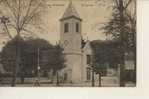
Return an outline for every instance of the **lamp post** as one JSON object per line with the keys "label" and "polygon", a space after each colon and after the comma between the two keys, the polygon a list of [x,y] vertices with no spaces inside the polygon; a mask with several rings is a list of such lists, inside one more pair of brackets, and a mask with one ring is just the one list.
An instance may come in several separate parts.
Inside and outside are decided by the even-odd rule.
{"label": "lamp post", "polygon": [[36,78],[34,83],[32,84],[35,86],[40,86],[40,74],[39,71],[40,73],[40,69],[39,60],[40,62],[39,57],[39,46],[37,49],[37,78]]}
{"label": "lamp post", "polygon": [[40,65],[39,60],[40,62],[39,52],[40,50],[38,46],[38,51],[37,55],[38,53],[37,65],[37,76],[39,85],[40,87],[40,66],[39,63]]}
{"label": "lamp post", "polygon": [[92,87],[96,86],[95,85],[95,81],[94,74],[94,69],[93,60],[93,56],[91,55],[90,65],[92,68]]}

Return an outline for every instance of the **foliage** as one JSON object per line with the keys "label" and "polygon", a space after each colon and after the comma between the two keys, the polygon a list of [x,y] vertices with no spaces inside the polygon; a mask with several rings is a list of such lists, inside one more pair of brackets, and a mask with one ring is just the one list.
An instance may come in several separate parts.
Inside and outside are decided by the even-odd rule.
{"label": "foliage", "polygon": [[[136,57],[136,14],[136,1],[134,0],[114,0],[112,1],[116,4],[111,8],[113,8],[113,12],[112,17],[106,25],[105,23],[105,27],[103,27],[105,33],[108,34],[112,35],[114,39],[119,40],[120,44],[119,43],[120,49],[119,51],[121,56],[120,59],[121,59],[120,66],[120,86],[125,86],[125,80],[124,82],[125,74],[125,52],[127,52],[131,50],[135,55]],[[130,11],[133,9],[128,7],[131,6],[132,6],[134,11],[134,16],[131,16],[133,11]],[[134,61],[136,65],[136,58]],[[134,5],[131,4],[135,3],[134,4]],[[132,13],[127,13],[130,12]],[[136,67],[135,65],[135,69]],[[136,68],[135,70],[136,72]]]}
{"label": "foliage", "polygon": [[50,66],[51,64],[53,71],[54,69],[54,72],[58,71],[65,67],[65,63],[64,65],[65,61],[65,59],[63,53],[63,49],[59,46],[61,45],[58,45],[54,46],[54,48],[51,53],[52,53],[50,58],[48,59],[51,60]]}
{"label": "foliage", "polygon": [[1,53],[2,63],[4,65],[4,69],[7,71],[12,72],[16,62],[16,57],[17,49],[16,51],[17,43],[18,42],[20,42],[21,54],[22,52],[22,51],[24,48],[25,43],[23,39],[21,38],[19,38],[19,40],[17,35],[16,37],[7,43],[6,46],[4,46]]}
{"label": "foliage", "polygon": [[[38,47],[39,49],[39,64],[41,68],[41,71],[47,71],[52,69],[56,71],[57,71],[63,68],[64,66],[64,58],[62,53],[63,49],[61,49],[59,45],[55,45],[55,46],[50,44],[46,41],[42,39],[33,39],[25,41],[22,39],[19,40],[20,46],[20,57],[21,61],[20,65],[17,69],[18,73],[25,73],[27,75],[34,73],[36,74],[37,72],[38,49],[37,51]],[[3,48],[2,53],[2,62],[4,66],[4,70],[5,69],[10,72],[12,72],[14,68],[16,60],[16,38],[7,43],[5,47]]]}
{"label": "foliage", "polygon": [[[43,51],[44,52],[48,50],[51,50],[53,47],[53,45],[49,44],[50,43],[42,39],[32,39],[27,41],[26,42],[26,49],[24,49],[24,53],[22,53],[24,57],[24,59],[23,63],[26,69],[28,70],[25,70],[29,73],[35,73],[36,75],[37,71],[38,57],[38,53],[39,55],[39,64],[41,68],[42,71],[44,67],[44,66],[48,64],[47,61],[43,61],[42,57],[46,57],[51,53],[47,53],[43,55]],[[39,49],[39,54],[38,51],[38,47]],[[44,56],[45,55],[47,56]]]}
{"label": "foliage", "polygon": [[[44,13],[44,9],[46,6],[46,0],[1,0],[0,3],[1,13],[2,17],[0,18],[2,23],[4,27],[4,31],[9,35],[10,39],[13,39],[12,33],[13,35],[15,34],[20,38],[22,34],[27,33],[31,33],[31,34],[35,32],[35,31],[35,27],[37,30],[37,26],[39,28],[40,23],[41,25],[41,16],[43,11]],[[17,40],[18,43],[15,44],[17,45],[16,52],[16,59],[15,63],[16,65],[12,67],[13,71],[13,77],[12,86],[15,86],[16,76],[18,67],[20,67],[20,60],[22,60],[20,55],[21,55],[20,49],[21,51],[21,45],[19,43],[19,40]],[[21,65],[21,67],[23,71],[23,67]],[[34,31],[30,31],[33,30],[34,30]]]}
{"label": "foliage", "polygon": [[[134,0],[128,0],[124,1],[120,0],[114,0],[115,6],[112,7],[113,9],[112,17],[109,20],[102,29],[103,29],[105,34],[107,35],[111,35],[113,38],[114,39],[121,41],[121,39],[124,44],[125,42],[125,50],[128,51],[126,50],[130,50],[134,52],[135,52],[136,44],[136,10],[135,5],[136,7],[136,1]],[[120,15],[123,14],[123,17]]]}
{"label": "foliage", "polygon": [[118,50],[119,50],[119,43],[118,41],[114,41],[110,40],[106,41],[94,40],[96,41],[92,41],[91,44],[91,45],[93,49],[93,65],[96,73],[101,72],[103,73],[101,74],[105,74],[106,72],[106,71],[108,64],[111,68],[115,68],[120,61],[120,54]]}

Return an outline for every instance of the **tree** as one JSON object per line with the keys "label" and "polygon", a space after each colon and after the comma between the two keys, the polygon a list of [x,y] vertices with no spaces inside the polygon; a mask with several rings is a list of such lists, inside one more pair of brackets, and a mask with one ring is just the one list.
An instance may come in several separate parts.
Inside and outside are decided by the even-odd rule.
{"label": "tree", "polygon": [[134,73],[135,83],[136,81],[136,17],[137,19],[136,14],[136,2],[137,1],[133,0],[133,2],[132,2],[134,6],[131,6],[130,9],[132,10],[126,10],[126,12],[125,12],[128,18],[129,22],[129,35],[128,39],[129,38],[128,42],[129,46],[128,44],[128,50],[132,52],[133,52],[134,56],[134,61],[135,69],[134,67],[135,75]]}
{"label": "tree", "polygon": [[95,73],[99,75],[99,86],[101,86],[101,76],[107,75],[106,74],[107,66],[111,68],[117,68],[117,65],[120,61],[119,49],[118,47],[117,49],[117,46],[119,42],[113,40],[103,41],[99,40],[95,40],[91,42],[91,45],[93,49],[93,58],[92,62],[93,67],[92,67],[95,72]]}
{"label": "tree", "polygon": [[63,53],[63,49],[59,46],[61,45],[57,45],[55,46],[54,47],[54,48],[52,52],[52,56],[49,60],[53,61],[51,63],[51,64],[54,74],[56,74],[57,81],[57,85],[59,85],[59,71],[65,67],[65,59]]}
{"label": "tree", "polygon": [[[8,42],[7,43],[3,48],[1,54],[2,64],[3,62],[4,68],[5,70],[11,72],[13,72],[14,67],[13,66],[15,65],[16,59],[16,45],[18,37],[16,35],[16,37]],[[24,47],[24,41],[21,37],[18,41],[20,42],[21,46],[21,51]]]}
{"label": "tree", "polygon": [[104,65],[107,61],[107,56],[106,58],[107,54],[106,52],[107,52],[105,48],[104,50],[105,45],[104,45],[103,41],[93,41],[92,40],[91,45],[93,49],[93,60],[92,64],[93,62],[92,66],[92,70],[97,74],[99,74],[99,86],[101,86],[101,76],[103,76],[104,75],[106,71],[106,67]]}
{"label": "tree", "polygon": [[[20,47],[20,60],[21,58],[20,68],[17,68],[17,73],[21,79],[22,83],[24,82],[24,77],[33,76],[31,77],[37,76],[38,57],[38,50],[36,49],[39,49],[39,65],[41,69],[41,71],[47,71],[53,70],[53,76],[56,75],[57,77],[57,85],[59,85],[59,76],[58,72],[63,68],[65,67],[64,61],[65,63],[65,61],[63,53],[63,49],[58,45],[52,45],[48,42],[42,39],[34,39],[26,40],[20,39],[19,42],[21,46]],[[17,37],[7,43],[3,49],[2,52],[2,61],[5,69],[10,72],[13,72],[14,67],[12,66],[15,66],[16,58],[16,50],[15,50],[17,46],[16,45]]]}
{"label": "tree", "polygon": [[[108,34],[112,35],[114,38],[115,39],[119,40],[120,44],[119,46],[120,48],[120,53],[121,57],[119,58],[121,58],[120,67],[120,86],[124,86],[125,85],[124,82],[124,76],[125,72],[123,71],[125,71],[124,64],[125,66],[124,62],[125,52],[127,51],[128,47],[130,44],[129,39],[130,41],[130,37],[133,37],[128,34],[132,33],[131,34],[135,35],[135,33],[137,32],[132,32],[132,30],[130,30],[133,26],[134,31],[135,31],[135,25],[131,25],[136,23],[129,20],[133,17],[128,16],[130,15],[126,13],[132,9],[129,9],[129,6],[131,6],[132,2],[137,2],[134,0],[112,0],[112,1],[114,4],[114,6],[112,6],[113,12],[112,17],[107,24],[106,23],[104,29],[103,27],[105,33]],[[133,39],[136,37],[134,35]],[[133,7],[135,7],[134,5]],[[134,40],[133,42],[135,42]]]}
{"label": "tree", "polygon": [[[23,56],[27,57],[24,59],[26,59],[24,63],[25,63],[25,64],[28,69],[28,71],[29,73],[34,72],[37,76],[37,70],[38,58],[38,54],[39,54],[39,64],[41,68],[41,70],[45,70],[50,68],[45,68],[48,64],[49,59],[48,61],[47,57],[51,54],[49,51],[53,49],[54,46],[47,41],[43,39],[29,39],[31,40],[27,40],[26,43],[26,49],[24,49],[24,53],[25,55]],[[43,54],[45,53],[43,52],[48,52],[48,53]],[[39,53],[38,53],[38,49],[39,49]]]}
{"label": "tree", "polygon": [[[43,51],[50,50],[53,48],[53,45],[49,44],[50,43],[42,39],[35,39],[24,41],[26,40],[20,39],[19,38],[19,42],[21,46],[20,47],[20,57],[21,61],[20,66],[21,67],[17,68],[18,73],[17,71],[18,76],[21,78],[21,83],[24,83],[24,77],[27,77],[27,75],[29,76],[33,76],[32,71],[34,71],[34,74],[37,74],[37,59],[38,61],[37,57],[38,53],[37,50],[39,47],[40,51],[40,61],[39,63],[41,64],[41,68],[43,71],[46,63],[47,65],[47,61],[43,63],[42,64],[42,59],[41,59],[44,55],[42,53]],[[2,62],[4,66],[4,69],[9,72],[13,72],[16,60],[16,46],[17,48],[16,44],[18,40],[17,41],[17,37],[16,37],[10,41],[6,44],[2,50]],[[51,54],[50,52],[49,55]]]}
{"label": "tree", "polygon": [[[17,44],[15,43],[19,42],[20,44],[20,53],[22,53],[22,51],[24,48],[24,44],[25,44],[23,39],[19,37],[18,39],[18,36],[16,36],[16,37],[7,43],[6,46],[3,47],[2,52],[2,58],[1,56],[2,60],[2,63],[4,67],[4,69],[8,72],[12,73],[12,75],[14,71],[19,69],[17,68],[15,68],[16,62],[16,54],[17,56],[16,52],[17,54],[16,50]],[[18,64],[21,66],[21,63]]]}
{"label": "tree", "polygon": [[[12,37],[10,31],[15,31],[15,33],[18,37],[18,39],[20,38],[21,34],[25,32],[28,32],[33,33],[29,30],[32,29],[29,27],[32,27],[36,25],[37,25],[38,20],[42,19],[41,18],[41,12],[45,11],[42,9],[47,6],[45,5],[46,1],[44,0],[2,0],[1,3],[1,7],[5,10],[2,10],[3,16],[7,16],[9,19],[8,25],[5,21],[2,21],[2,22],[4,25],[6,32],[6,34],[7,32],[12,40]],[[15,63],[17,64],[14,67],[13,75],[12,86],[15,86],[15,83],[17,71],[16,68],[19,68],[20,58],[20,46],[19,41],[15,44],[17,45],[16,50],[17,58]]]}

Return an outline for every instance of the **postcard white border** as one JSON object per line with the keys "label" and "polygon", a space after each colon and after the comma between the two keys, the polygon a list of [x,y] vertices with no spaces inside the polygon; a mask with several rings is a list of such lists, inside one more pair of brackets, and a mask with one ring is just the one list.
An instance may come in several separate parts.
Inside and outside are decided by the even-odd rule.
{"label": "postcard white border", "polygon": [[135,88],[90,88],[72,88],[53,88],[49,87],[41,88],[11,88],[3,87],[5,88],[0,88],[0,99],[129,99],[127,98],[136,99],[141,99],[139,98],[146,99],[148,95],[149,97],[148,87],[149,89],[149,42],[149,0],[138,0],[137,3],[137,25],[137,42],[138,52],[137,57],[138,55],[137,62],[137,87]]}

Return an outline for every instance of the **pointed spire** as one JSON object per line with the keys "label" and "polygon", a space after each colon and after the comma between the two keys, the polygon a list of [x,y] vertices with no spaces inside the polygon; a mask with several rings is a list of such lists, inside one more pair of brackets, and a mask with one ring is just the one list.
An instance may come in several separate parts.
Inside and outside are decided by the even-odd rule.
{"label": "pointed spire", "polygon": [[73,17],[77,18],[81,20],[81,19],[74,6],[73,5],[72,0],[70,0],[70,2],[67,8],[64,13],[62,18],[60,19],[62,20],[68,18]]}

